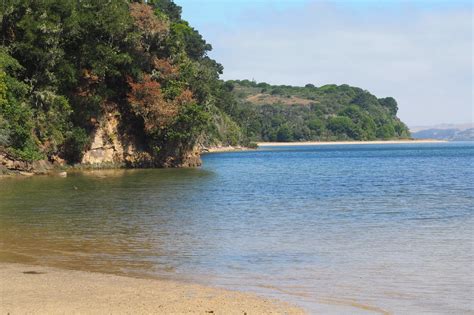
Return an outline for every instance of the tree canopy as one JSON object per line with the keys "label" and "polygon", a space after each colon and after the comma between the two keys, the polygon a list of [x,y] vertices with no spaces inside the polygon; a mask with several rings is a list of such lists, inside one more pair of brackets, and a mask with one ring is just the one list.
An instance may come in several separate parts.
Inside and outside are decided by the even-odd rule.
{"label": "tree canopy", "polygon": [[148,152],[156,152],[166,146],[180,147],[183,154],[196,143],[198,136],[209,126],[210,112],[216,101],[214,95],[221,85],[218,79],[223,67],[206,55],[212,48],[193,27],[181,18],[181,8],[169,0],[139,1],[116,0],[112,1],[80,0],[5,0],[1,14],[2,44],[0,52],[0,131],[0,146],[8,149],[11,153],[30,160],[50,157],[57,153],[72,163],[80,161],[82,151],[89,145],[91,132],[96,128],[103,115],[112,111],[118,112],[124,129],[134,132],[145,140]]}
{"label": "tree canopy", "polygon": [[226,81],[225,87],[234,95],[235,100],[226,104],[226,110],[235,120],[241,124],[245,134],[253,141],[270,141],[347,140],[365,140],[407,138],[410,136],[408,129],[396,116],[398,108],[396,101],[392,97],[378,98],[365,90],[347,85],[326,85],[319,88],[312,84],[307,84],[303,87],[296,87],[284,85],[278,86],[246,80],[236,81]]}

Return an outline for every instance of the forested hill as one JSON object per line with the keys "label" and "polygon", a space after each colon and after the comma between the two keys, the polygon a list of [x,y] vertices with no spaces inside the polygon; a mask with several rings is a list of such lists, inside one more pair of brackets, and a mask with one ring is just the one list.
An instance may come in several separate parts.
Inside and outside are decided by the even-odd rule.
{"label": "forested hill", "polygon": [[61,163],[116,163],[128,166],[178,166],[198,164],[198,156],[193,150],[198,140],[209,130],[217,130],[213,125],[223,115],[217,107],[223,83],[218,79],[223,67],[206,55],[212,48],[194,28],[181,18],[181,8],[169,0],[130,1],[124,0],[99,1],[95,0],[4,0],[1,5],[0,92],[0,150],[12,157],[30,161],[44,159]]}
{"label": "forested hill", "polygon": [[226,111],[241,125],[244,132],[251,140],[260,141],[294,141],[317,140],[366,140],[408,138],[410,136],[407,126],[397,118],[398,105],[393,97],[378,98],[365,90],[347,85],[326,85],[318,88],[309,83],[305,87],[283,86],[275,86],[264,83],[257,83],[253,81],[245,80],[241,81],[227,81],[225,85],[236,101],[228,100]]}

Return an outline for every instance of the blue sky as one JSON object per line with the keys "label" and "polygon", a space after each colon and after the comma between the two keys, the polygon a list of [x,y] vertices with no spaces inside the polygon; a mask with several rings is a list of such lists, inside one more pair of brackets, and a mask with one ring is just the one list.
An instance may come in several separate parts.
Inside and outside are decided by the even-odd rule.
{"label": "blue sky", "polygon": [[399,100],[399,116],[410,125],[426,125],[442,123],[464,123],[473,121],[473,13],[471,1],[449,1],[339,0],[329,1],[295,0],[175,0],[183,9],[183,17],[197,29],[214,48],[210,55],[225,66],[223,79],[251,79],[277,84],[303,85],[310,82],[318,86],[331,83],[359,86],[370,91],[379,97],[392,96]]}

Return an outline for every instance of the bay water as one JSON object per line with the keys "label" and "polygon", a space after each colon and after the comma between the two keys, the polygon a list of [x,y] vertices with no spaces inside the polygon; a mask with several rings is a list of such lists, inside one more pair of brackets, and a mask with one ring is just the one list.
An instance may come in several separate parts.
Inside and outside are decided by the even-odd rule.
{"label": "bay water", "polygon": [[171,279],[251,292],[288,301],[303,307],[311,313],[360,314],[474,314],[474,144],[467,142],[445,143],[269,147],[251,151],[203,155],[203,167],[194,169],[120,170],[74,172],[65,177],[0,178],[0,262],[15,262],[132,276]]}

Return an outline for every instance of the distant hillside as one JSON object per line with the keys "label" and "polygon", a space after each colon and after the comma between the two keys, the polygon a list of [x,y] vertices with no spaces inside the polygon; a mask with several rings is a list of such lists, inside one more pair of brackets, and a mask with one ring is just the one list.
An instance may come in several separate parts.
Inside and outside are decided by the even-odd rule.
{"label": "distant hillside", "polygon": [[465,130],[474,128],[474,124],[473,122],[469,122],[467,123],[457,123],[459,124],[446,123],[431,125],[410,126],[409,125],[410,132],[414,133],[417,132],[425,130],[434,129],[442,130],[453,129],[458,129],[459,131],[463,131]]}
{"label": "distant hillside", "polygon": [[242,129],[244,134],[254,141],[283,141],[336,140],[366,140],[408,138],[410,134],[406,125],[396,116],[398,109],[397,102],[392,97],[378,98],[365,90],[347,85],[327,85],[319,87],[309,84],[304,87],[283,86],[275,86],[268,84],[244,80],[242,81],[226,81],[225,86],[231,94],[222,106],[225,111]]}
{"label": "distant hillside", "polygon": [[474,127],[469,129],[462,130],[458,129],[427,129],[412,133],[413,138],[420,139],[434,139],[454,141],[474,141]]}

